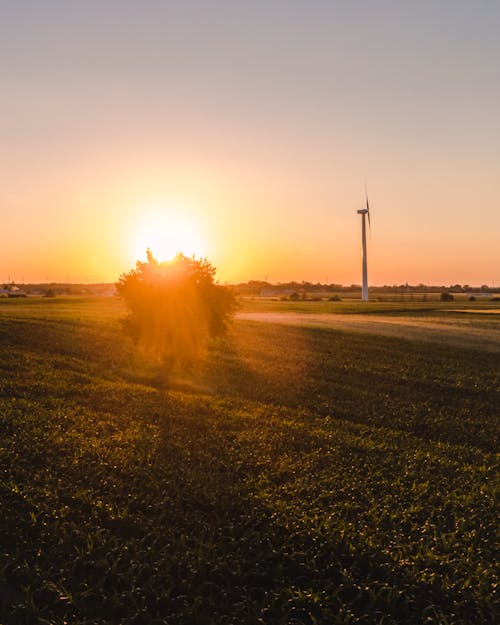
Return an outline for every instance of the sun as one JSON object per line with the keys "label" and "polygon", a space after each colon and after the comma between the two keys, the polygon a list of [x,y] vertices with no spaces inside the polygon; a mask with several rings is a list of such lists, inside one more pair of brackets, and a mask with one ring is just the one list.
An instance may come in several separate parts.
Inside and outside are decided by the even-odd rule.
{"label": "sun", "polygon": [[145,258],[147,249],[150,249],[154,256],[160,261],[167,261],[173,259],[179,252],[189,257],[194,256],[199,258],[205,255],[205,245],[196,223],[189,219],[179,211],[158,211],[154,214],[145,215],[135,232],[133,245],[135,258]]}

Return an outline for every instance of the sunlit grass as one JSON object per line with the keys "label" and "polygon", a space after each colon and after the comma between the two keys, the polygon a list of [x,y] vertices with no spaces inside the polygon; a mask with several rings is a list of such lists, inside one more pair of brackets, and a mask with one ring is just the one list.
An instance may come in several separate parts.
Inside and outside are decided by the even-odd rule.
{"label": "sunlit grass", "polygon": [[497,312],[500,308],[500,303],[487,300],[474,302],[473,307],[466,297],[459,297],[453,302],[441,302],[437,296],[423,302],[420,298],[413,301],[407,299],[403,300],[396,298],[382,298],[382,302],[375,299],[367,302],[362,302],[358,299],[347,297],[337,302],[324,299],[320,301],[310,300],[301,300],[293,301],[267,297],[243,297],[239,300],[241,312],[285,312],[337,314],[408,314],[437,313],[441,311],[462,310],[472,311],[476,310],[482,312],[490,310]]}
{"label": "sunlit grass", "polygon": [[423,617],[438,623],[494,623],[496,439],[500,381],[499,355],[398,339],[312,328],[237,321],[229,337],[214,344],[207,361],[167,389],[158,383],[155,367],[136,356],[133,345],[122,337],[120,319],[125,310],[117,300],[59,299],[53,302],[0,305],[0,506],[0,622],[5,624],[62,623],[184,624],[275,623],[422,623]]}

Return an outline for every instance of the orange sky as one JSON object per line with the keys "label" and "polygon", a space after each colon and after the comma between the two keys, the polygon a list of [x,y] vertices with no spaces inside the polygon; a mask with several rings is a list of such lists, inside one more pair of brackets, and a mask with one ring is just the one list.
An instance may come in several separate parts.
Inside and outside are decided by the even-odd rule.
{"label": "orange sky", "polygon": [[112,281],[131,268],[148,243],[160,257],[174,253],[177,239],[182,252],[207,256],[218,269],[219,280],[235,282],[253,279],[327,281],[348,284],[361,282],[360,220],[355,211],[363,206],[365,182],[369,191],[373,226],[369,244],[369,283],[500,284],[500,186],[497,182],[499,167],[500,9],[491,3],[477,10],[471,3],[447,0],[405,6],[395,1],[341,3],[303,2],[170,2],[89,2],[70,8],[64,2],[34,2],[1,4],[0,11],[0,76],[4,90],[0,105],[0,206],[4,235],[0,253],[0,280],[32,281]]}

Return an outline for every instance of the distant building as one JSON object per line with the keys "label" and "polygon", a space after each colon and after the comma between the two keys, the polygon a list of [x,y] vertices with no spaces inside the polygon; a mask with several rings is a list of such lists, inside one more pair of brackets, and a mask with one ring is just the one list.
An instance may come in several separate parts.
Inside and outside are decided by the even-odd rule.
{"label": "distant building", "polygon": [[27,297],[27,293],[13,283],[4,286],[0,290],[0,297],[7,297],[12,298]]}

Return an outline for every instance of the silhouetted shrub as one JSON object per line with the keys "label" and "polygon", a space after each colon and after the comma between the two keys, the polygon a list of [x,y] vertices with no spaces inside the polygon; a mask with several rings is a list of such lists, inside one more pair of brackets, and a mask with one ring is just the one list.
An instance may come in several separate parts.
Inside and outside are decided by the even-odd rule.
{"label": "silhouetted shrub", "polygon": [[167,365],[179,364],[185,365],[195,360],[207,339],[224,334],[235,309],[235,300],[232,290],[215,282],[215,268],[205,259],[188,258],[179,253],[171,262],[158,262],[148,249],[146,262],[137,261],[136,268],[121,276],[116,285],[118,294],[125,302],[130,312],[125,326],[141,349]]}

